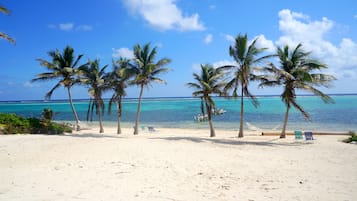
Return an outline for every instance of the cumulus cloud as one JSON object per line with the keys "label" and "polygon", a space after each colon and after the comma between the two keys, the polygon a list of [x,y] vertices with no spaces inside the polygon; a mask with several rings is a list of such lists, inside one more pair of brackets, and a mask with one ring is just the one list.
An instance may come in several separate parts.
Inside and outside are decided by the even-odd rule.
{"label": "cumulus cloud", "polygon": [[117,58],[123,57],[124,58],[133,59],[134,57],[134,55],[133,51],[127,48],[122,48],[116,49],[114,48],[113,47],[112,52],[113,50],[112,57]]}
{"label": "cumulus cloud", "polygon": [[207,44],[211,43],[213,39],[213,35],[211,34],[209,34],[205,37],[204,42]]}
{"label": "cumulus cloud", "polygon": [[199,15],[196,13],[189,16],[184,16],[181,11],[176,5],[174,0],[155,0],[157,1],[149,0],[124,0],[125,6],[129,9],[131,13],[141,16],[149,25],[157,29],[165,31],[166,30],[192,31],[201,31],[205,29],[204,25],[199,21]]}
{"label": "cumulus cloud", "polygon": [[334,22],[324,17],[320,20],[315,21],[311,21],[309,17],[303,14],[293,12],[286,9],[279,12],[279,29],[282,33],[282,35],[275,43],[280,46],[288,45],[291,47],[295,47],[298,43],[302,43],[305,50],[312,52],[312,56],[319,59],[328,65],[330,70],[335,76],[340,77],[346,76],[351,77],[356,77],[357,71],[357,43],[348,38],[343,38],[340,43],[336,45],[324,38],[334,27]]}
{"label": "cumulus cloud", "polygon": [[258,39],[256,43],[256,46],[260,48],[267,48],[267,50],[266,51],[270,53],[274,53],[276,50],[276,48],[273,42],[274,41],[269,40],[262,34],[258,36],[257,35]]}

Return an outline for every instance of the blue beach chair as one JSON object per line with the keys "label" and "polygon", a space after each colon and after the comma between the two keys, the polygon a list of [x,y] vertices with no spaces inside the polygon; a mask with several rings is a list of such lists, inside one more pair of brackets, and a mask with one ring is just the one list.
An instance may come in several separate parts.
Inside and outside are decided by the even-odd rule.
{"label": "blue beach chair", "polygon": [[305,140],[314,140],[313,135],[313,133],[311,132],[304,132],[305,138]]}
{"label": "blue beach chair", "polygon": [[294,131],[294,135],[296,140],[302,140],[303,139],[303,135],[302,131]]}

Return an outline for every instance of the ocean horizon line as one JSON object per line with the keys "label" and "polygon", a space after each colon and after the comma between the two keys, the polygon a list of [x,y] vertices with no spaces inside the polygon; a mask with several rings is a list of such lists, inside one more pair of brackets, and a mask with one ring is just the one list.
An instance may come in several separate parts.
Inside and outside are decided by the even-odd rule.
{"label": "ocean horizon line", "polygon": [[[56,102],[66,102],[69,100],[67,99],[52,99],[48,100],[42,99],[33,100],[29,99],[30,100],[0,100],[0,103],[35,103]],[[154,97],[142,97],[143,100],[152,100],[183,99],[199,99],[199,97],[187,96],[158,96]],[[357,93],[334,93],[332,94],[328,94],[326,95],[333,96],[353,96],[357,95]],[[279,97],[282,95],[276,94],[271,94],[273,95],[265,94],[263,95],[256,95],[255,97],[259,98],[274,97]],[[78,99],[73,99],[73,101],[78,102],[85,102],[90,100],[90,98],[76,98]],[[313,97],[317,95],[311,94],[300,94],[296,96],[299,97]],[[233,99],[237,97],[229,96],[212,96],[215,98],[231,98]],[[123,100],[138,100],[138,98],[130,97],[124,97]],[[109,98],[103,98],[104,101],[108,101],[111,99]]]}

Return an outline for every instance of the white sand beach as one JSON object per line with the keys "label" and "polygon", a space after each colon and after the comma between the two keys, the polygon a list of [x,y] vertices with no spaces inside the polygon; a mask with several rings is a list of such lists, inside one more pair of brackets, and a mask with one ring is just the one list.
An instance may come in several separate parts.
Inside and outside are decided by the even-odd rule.
{"label": "white sand beach", "polygon": [[116,128],[105,128],[105,134],[98,134],[98,128],[65,135],[0,135],[0,200],[8,201],[23,200],[45,201],[82,200],[139,200],[176,201],[201,200],[264,201],[268,200],[327,201],[352,201],[357,199],[357,146],[340,142],[347,136],[317,136],[312,143],[298,142],[291,136],[281,140],[276,136],[268,136],[248,135],[241,139],[236,138],[237,132],[220,130],[216,131],[217,137],[209,139],[207,130],[171,129],[157,128],[156,132],[144,132],[137,136],[132,136],[132,129],[123,129],[123,135],[115,135]]}

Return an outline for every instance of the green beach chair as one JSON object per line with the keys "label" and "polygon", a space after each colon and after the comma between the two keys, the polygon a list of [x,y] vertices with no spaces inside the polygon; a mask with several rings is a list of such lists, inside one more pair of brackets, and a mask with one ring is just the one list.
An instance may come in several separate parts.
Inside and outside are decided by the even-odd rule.
{"label": "green beach chair", "polygon": [[303,135],[302,131],[294,131],[294,135],[296,140],[302,140],[303,139]]}

